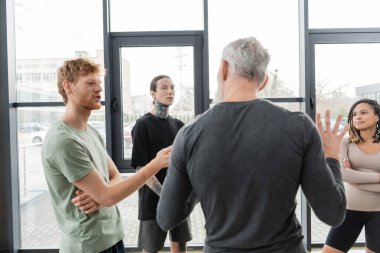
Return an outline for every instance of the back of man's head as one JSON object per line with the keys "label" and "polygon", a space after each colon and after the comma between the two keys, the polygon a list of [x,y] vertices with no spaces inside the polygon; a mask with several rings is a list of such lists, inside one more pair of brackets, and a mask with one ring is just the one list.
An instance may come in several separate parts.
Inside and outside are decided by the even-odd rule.
{"label": "back of man's head", "polygon": [[267,51],[256,38],[252,37],[245,38],[239,39],[228,44],[223,50],[222,59],[228,62],[230,70],[234,73],[250,80],[255,80],[260,83],[264,81],[266,74],[267,66],[270,60],[270,56]]}
{"label": "back of man's head", "polygon": [[65,91],[63,87],[63,81],[66,80],[71,83],[75,83],[81,76],[85,76],[93,73],[100,74],[102,70],[100,65],[88,59],[84,58],[76,58],[78,59],[66,60],[58,70],[57,77],[57,84],[59,92],[63,98],[65,105],[68,99]]}

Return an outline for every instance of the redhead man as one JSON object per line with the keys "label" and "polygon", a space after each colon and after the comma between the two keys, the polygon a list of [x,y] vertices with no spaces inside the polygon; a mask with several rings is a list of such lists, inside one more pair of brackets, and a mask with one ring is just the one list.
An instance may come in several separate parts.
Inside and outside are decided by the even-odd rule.
{"label": "redhead man", "polygon": [[123,238],[124,234],[119,210],[115,204],[135,191],[140,187],[151,177],[161,169],[167,166],[170,155],[171,147],[166,148],[161,151],[143,168],[133,176],[123,179],[115,165],[107,153],[101,135],[92,127],[88,123],[91,112],[101,108],[101,76],[102,72],[100,66],[86,59],[81,58],[67,61],[58,70],[58,89],[66,106],[65,112],[61,120],[53,124],[46,136],[42,149],[42,162],[58,225],[62,233],[62,237],[60,249],[60,253],[99,253],[124,252]]}

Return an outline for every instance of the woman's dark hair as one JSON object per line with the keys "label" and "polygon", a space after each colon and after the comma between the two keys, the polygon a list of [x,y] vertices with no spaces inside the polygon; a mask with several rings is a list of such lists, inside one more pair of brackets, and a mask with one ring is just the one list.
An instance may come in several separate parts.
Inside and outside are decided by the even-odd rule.
{"label": "woman's dark hair", "polygon": [[150,85],[150,91],[152,91],[156,92],[157,86],[157,82],[161,79],[165,78],[172,79],[169,76],[165,75],[159,75],[155,77],[154,77],[151,82]]}
{"label": "woman's dark hair", "polygon": [[[374,112],[379,118],[380,120],[380,106],[377,101],[370,99],[361,99],[357,101],[351,106],[348,116],[348,122],[350,127],[349,130],[349,135],[348,142],[351,143],[356,143],[356,144],[364,140],[362,138],[360,135],[360,131],[354,127],[353,122],[353,112],[357,105],[364,103],[370,105]],[[380,126],[379,122],[377,122],[376,127],[376,132],[374,136],[373,135],[374,140],[373,143],[379,143],[380,141]]]}

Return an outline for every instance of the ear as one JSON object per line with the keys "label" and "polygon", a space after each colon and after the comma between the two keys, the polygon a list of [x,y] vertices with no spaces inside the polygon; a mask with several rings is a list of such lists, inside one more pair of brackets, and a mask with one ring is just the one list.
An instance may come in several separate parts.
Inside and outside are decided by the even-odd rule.
{"label": "ear", "polygon": [[221,62],[220,70],[221,80],[224,81],[227,79],[228,75],[228,71],[229,65],[227,61],[223,60]]}
{"label": "ear", "polygon": [[269,80],[268,75],[265,75],[265,79],[264,80],[261,84],[259,88],[259,91],[263,90],[266,86]]}
{"label": "ear", "polygon": [[150,95],[154,98],[155,98],[154,94],[155,92],[151,90],[150,93]]}
{"label": "ear", "polygon": [[63,80],[62,85],[64,89],[66,94],[70,94],[72,93],[72,89],[70,85],[70,82],[67,80]]}

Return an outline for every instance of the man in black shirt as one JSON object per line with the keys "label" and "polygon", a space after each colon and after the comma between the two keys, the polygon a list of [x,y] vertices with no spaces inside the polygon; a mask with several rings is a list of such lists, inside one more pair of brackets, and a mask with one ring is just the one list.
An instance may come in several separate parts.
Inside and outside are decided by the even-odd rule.
{"label": "man in black shirt", "polygon": [[[138,169],[148,163],[155,155],[159,150],[172,144],[177,133],[185,123],[168,115],[169,107],[174,102],[174,85],[170,77],[163,75],[158,75],[152,81],[150,87],[150,93],[154,100],[152,109],[147,113],[138,119],[132,130],[133,147],[132,152],[132,166]],[[139,212],[138,217],[140,221],[138,244],[143,250],[143,252],[157,252],[163,248],[167,233],[160,228],[156,221],[156,210],[161,190],[161,186],[166,176],[167,169],[163,169],[145,183],[147,184],[139,190]],[[171,252],[186,252],[186,242],[192,240],[189,221],[187,220],[180,225],[174,228],[170,232]]]}

